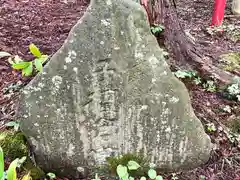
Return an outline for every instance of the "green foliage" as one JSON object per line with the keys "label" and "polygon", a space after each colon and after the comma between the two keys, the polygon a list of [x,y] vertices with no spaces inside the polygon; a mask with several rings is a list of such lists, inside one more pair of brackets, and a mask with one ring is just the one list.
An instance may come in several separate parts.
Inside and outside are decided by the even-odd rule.
{"label": "green foliage", "polygon": [[172,176],[171,180],[178,180],[178,176],[177,178],[176,173],[172,173]]}
{"label": "green foliage", "polygon": [[40,51],[34,44],[30,44],[29,47],[30,51],[35,57],[40,58],[42,57],[42,55]]}
{"label": "green foliage", "polygon": [[230,106],[228,105],[224,106],[222,109],[224,112],[231,113],[231,111],[232,111]]}
{"label": "green foliage", "polygon": [[137,162],[133,161],[129,161],[127,165],[129,170],[138,170],[136,169],[140,168],[140,166]]}
{"label": "green foliage", "polygon": [[120,179],[124,180],[128,180],[129,179],[129,175],[127,167],[122,165],[118,165],[117,168],[117,173]]}
{"label": "green foliage", "polygon": [[19,130],[19,125],[20,127],[19,122],[20,121],[11,121],[5,124],[6,127],[13,127],[16,132]]}
{"label": "green foliage", "polygon": [[39,71],[37,72],[42,72],[43,67],[43,63],[48,59],[48,56],[47,55],[43,55],[40,51],[34,44],[30,44],[29,47],[30,52],[35,56],[35,59],[32,61],[26,61],[22,59],[18,56],[13,56],[10,54],[6,52],[0,52],[0,58],[5,57],[9,57],[9,59],[8,60],[11,65],[12,68],[14,69],[22,72],[22,76],[30,76],[33,74],[34,70]]}
{"label": "green foliage", "polygon": [[[121,180],[134,180],[135,178],[131,176],[130,176],[128,171],[135,170],[139,169],[141,167],[137,162],[133,161],[129,161],[127,165],[128,166],[124,166],[120,164],[117,167],[117,174],[120,179]],[[163,180],[162,176],[156,174],[158,173],[154,170],[154,169],[150,167],[150,168],[147,173],[149,178],[153,180]],[[148,179],[144,176],[143,176],[139,179],[142,180]]]}
{"label": "green foliage", "polygon": [[[0,179],[3,180],[17,180],[17,175],[16,168],[20,168],[23,163],[25,162],[26,158],[27,157],[20,158],[22,159],[17,158],[13,161],[11,163],[6,171],[4,171],[4,157],[3,150],[0,146]],[[29,174],[28,172],[28,174],[24,176],[21,180],[31,180],[31,178]]]}
{"label": "green foliage", "polygon": [[[147,171],[148,165],[148,160],[141,154],[134,154],[128,153],[121,156],[113,157],[109,157],[106,159],[107,161],[109,171],[113,174],[114,174],[118,173],[116,171],[118,165],[120,164],[124,166],[130,165],[134,166],[132,161],[134,161],[140,165],[140,166],[141,167],[136,170],[130,172],[130,175],[133,176],[140,176],[144,175]],[[129,163],[131,164],[128,164]]]}
{"label": "green foliage", "polygon": [[179,70],[175,72],[174,73],[176,77],[184,79],[185,78],[192,78],[198,75],[197,74],[195,71],[180,70]]}
{"label": "green foliage", "polygon": [[200,85],[201,84],[206,91],[212,92],[216,92],[217,88],[214,81],[210,80],[204,81],[201,79],[196,71],[179,70],[175,72],[174,73],[174,74],[177,78],[182,79],[188,79],[193,80],[193,81],[196,85]]}
{"label": "green foliage", "polygon": [[202,83],[201,79],[198,75],[196,71],[195,71],[179,70],[175,72],[174,71],[174,75],[178,78],[183,79],[190,78],[188,79],[193,79],[194,83],[197,85]]}
{"label": "green foliage", "polygon": [[235,77],[234,79],[234,83],[228,86],[227,88],[227,92],[228,92],[230,97],[233,99],[235,99],[240,102],[240,77]]}
{"label": "green foliage", "polygon": [[4,175],[4,156],[2,148],[0,146],[0,179],[2,180]]}
{"label": "green foliage", "polygon": [[223,87],[222,88],[222,96],[227,99],[230,100],[231,100],[235,101],[240,102],[240,77],[238,76],[236,76],[233,80],[233,82],[232,83],[227,85]]}
{"label": "green foliage", "polygon": [[21,180],[32,180],[32,177],[30,176],[30,172],[25,175],[24,176]]}
{"label": "green foliage", "polygon": [[155,179],[157,176],[157,174],[155,170],[153,169],[149,169],[148,171],[148,175],[150,179]]}
{"label": "green foliage", "polygon": [[164,30],[164,26],[162,25],[155,25],[151,27],[151,31],[153,34],[157,34],[162,32]]}
{"label": "green foliage", "polygon": [[207,126],[207,131],[210,132],[215,132],[217,130],[215,124],[211,123],[208,123]]}
{"label": "green foliage", "polygon": [[[108,169],[116,175],[117,175],[120,180],[133,180],[137,178],[141,180],[147,180],[146,176],[147,176],[151,179],[158,180],[163,180],[162,176],[158,175],[156,171],[154,170],[155,166],[156,165],[152,164],[148,165],[148,160],[142,155],[129,153],[124,155],[116,157],[111,157],[107,158],[108,165]],[[101,180],[97,173],[95,173],[95,178],[92,180]],[[115,179],[113,176],[111,179]]]}
{"label": "green foliage", "polygon": [[47,176],[52,180],[52,179],[56,179],[56,175],[53,173],[49,172],[48,174],[47,172]]}
{"label": "green foliage", "polygon": [[7,171],[7,180],[16,180],[17,179],[17,175],[16,170],[18,163],[19,159],[18,158],[14,160],[10,165]]}
{"label": "green foliage", "polygon": [[204,175],[200,175],[199,180],[206,180],[206,177]]}
{"label": "green foliage", "polygon": [[205,81],[207,82],[203,84],[203,87],[206,91],[211,92],[216,92],[217,88],[214,81],[208,80],[210,81]]}

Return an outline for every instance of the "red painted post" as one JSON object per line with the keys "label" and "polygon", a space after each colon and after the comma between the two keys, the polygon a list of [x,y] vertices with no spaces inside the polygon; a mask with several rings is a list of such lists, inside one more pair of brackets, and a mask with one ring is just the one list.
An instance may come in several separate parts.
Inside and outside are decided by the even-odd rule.
{"label": "red painted post", "polygon": [[215,0],[214,9],[213,13],[211,26],[213,27],[214,26],[218,26],[222,25],[222,24],[224,17],[224,12],[226,5],[226,0]]}

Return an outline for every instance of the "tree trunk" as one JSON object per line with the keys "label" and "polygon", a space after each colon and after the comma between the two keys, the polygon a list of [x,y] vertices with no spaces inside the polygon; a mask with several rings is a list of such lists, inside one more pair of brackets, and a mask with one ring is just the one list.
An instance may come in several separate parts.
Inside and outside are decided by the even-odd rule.
{"label": "tree trunk", "polygon": [[149,0],[146,6],[146,0],[141,0],[142,4],[146,10],[149,18],[150,25],[157,24],[163,24],[165,28],[164,31],[164,44],[170,54],[170,61],[171,65],[175,68],[181,68],[195,70],[199,72],[201,76],[211,76],[224,83],[229,83],[232,81],[233,75],[218,68],[213,65],[210,58],[204,55],[204,54],[198,45],[191,41],[190,39],[185,33],[179,22],[177,14],[176,7],[174,0]]}

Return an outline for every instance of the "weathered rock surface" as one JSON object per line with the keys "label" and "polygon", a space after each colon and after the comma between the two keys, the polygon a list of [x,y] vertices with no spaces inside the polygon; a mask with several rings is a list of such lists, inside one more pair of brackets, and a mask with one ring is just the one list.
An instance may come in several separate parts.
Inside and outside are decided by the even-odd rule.
{"label": "weathered rock surface", "polygon": [[240,15],[240,0],[232,0],[232,10],[233,14]]}
{"label": "weathered rock surface", "polygon": [[62,47],[51,59],[44,69],[23,91],[20,102],[19,113],[21,120],[21,129],[26,135],[35,154],[35,160],[46,171],[56,171],[66,175],[76,177],[83,176],[86,172],[86,167],[104,163],[106,157],[129,152],[143,152],[160,168],[171,170],[195,167],[207,161],[212,147],[209,138],[204,132],[203,126],[193,113],[187,89],[171,72],[163,56],[163,52],[158,46],[157,42],[150,31],[145,12],[139,4],[128,0],[96,0],[91,2],[90,8],[72,29],[66,41]]}

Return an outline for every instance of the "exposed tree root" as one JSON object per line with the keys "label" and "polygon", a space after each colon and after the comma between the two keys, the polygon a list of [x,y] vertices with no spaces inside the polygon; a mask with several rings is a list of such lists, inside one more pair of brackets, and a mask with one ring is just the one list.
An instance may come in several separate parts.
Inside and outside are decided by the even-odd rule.
{"label": "exposed tree root", "polygon": [[171,65],[175,68],[181,68],[195,70],[199,72],[201,76],[209,77],[210,76],[215,79],[222,83],[231,83],[234,75],[230,73],[219,68],[212,64],[211,58],[205,55],[203,51],[201,50],[199,45],[193,43],[189,37],[186,34],[180,24],[178,17],[174,0],[142,0],[141,3],[144,8],[145,8],[148,15],[149,22],[151,25],[156,24],[163,24],[165,28],[164,31],[164,44],[168,51],[171,55],[170,59]]}

